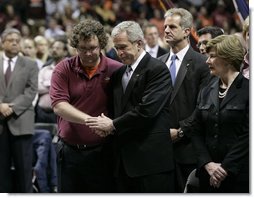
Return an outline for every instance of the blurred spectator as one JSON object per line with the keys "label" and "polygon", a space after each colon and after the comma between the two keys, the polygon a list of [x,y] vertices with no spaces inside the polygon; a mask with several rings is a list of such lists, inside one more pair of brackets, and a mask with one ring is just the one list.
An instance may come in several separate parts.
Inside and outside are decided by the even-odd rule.
{"label": "blurred spectator", "polygon": [[154,9],[154,17],[153,17],[148,21],[151,23],[155,25],[158,29],[160,38],[163,38],[164,34],[164,20],[162,11],[158,9]]}
{"label": "blurred spectator", "polygon": [[114,46],[112,38],[110,34],[108,33],[107,32],[108,42],[104,50],[105,55],[110,58],[118,61],[121,62],[118,56],[117,51]]}
{"label": "blurred spectator", "polygon": [[45,63],[50,59],[49,50],[49,44],[47,39],[43,36],[39,35],[34,38],[36,49],[37,47],[37,55],[36,53],[37,58],[41,60],[44,64]]}
{"label": "blurred spectator", "polygon": [[158,29],[156,25],[152,24],[147,24],[143,27],[144,37],[146,42],[145,49],[151,56],[155,58],[159,57],[168,52],[168,51],[160,46],[159,45],[159,38],[160,40]]}
{"label": "blurred spectator", "polygon": [[1,33],[4,29],[9,28],[15,28],[19,30],[21,30],[21,26],[22,22],[19,15],[16,14],[14,9],[13,5],[8,3],[9,4],[6,4],[4,8],[4,12],[0,15],[1,17],[1,23],[0,27],[3,29],[0,29]]}
{"label": "blurred spectator", "polygon": [[51,39],[61,35],[64,35],[65,33],[60,27],[55,18],[52,17],[49,19],[48,28],[45,30],[44,35],[46,39]]}
{"label": "blurred spectator", "polygon": [[102,24],[105,24],[114,25],[116,20],[116,16],[112,9],[112,1],[108,0],[105,0],[105,1],[102,6],[96,5],[95,7],[95,11],[98,15],[100,18],[100,22],[101,20]]}
{"label": "blurred spectator", "polygon": [[32,60],[36,61],[38,68],[41,69],[43,64],[44,64],[41,60],[36,57],[37,49],[36,49],[34,40],[29,38],[28,38],[21,40],[21,52],[22,52],[24,56],[30,57]]}
{"label": "blurred spectator", "polygon": [[207,54],[206,51],[206,44],[207,44],[209,40],[218,36],[224,34],[224,30],[221,28],[214,26],[207,26],[203,28],[198,30],[197,32],[198,38],[197,48],[198,48],[201,54]]}
{"label": "blurred spectator", "polygon": [[64,10],[66,5],[71,4],[72,9],[75,10],[77,9],[78,5],[78,0],[45,0],[46,10],[46,12],[47,16],[51,16],[55,14],[56,13],[60,13],[58,14],[63,15],[65,14],[65,10]]}
{"label": "blurred spectator", "polygon": [[57,40],[55,41],[54,41],[51,47],[52,49],[52,57],[43,67],[39,72],[38,79],[38,88],[39,96],[38,103],[36,107],[36,122],[47,123],[56,123],[56,116],[51,106],[51,102],[49,94],[49,91],[51,83],[51,77],[56,65],[62,60],[66,57],[67,57],[69,53],[68,52],[67,41]]}

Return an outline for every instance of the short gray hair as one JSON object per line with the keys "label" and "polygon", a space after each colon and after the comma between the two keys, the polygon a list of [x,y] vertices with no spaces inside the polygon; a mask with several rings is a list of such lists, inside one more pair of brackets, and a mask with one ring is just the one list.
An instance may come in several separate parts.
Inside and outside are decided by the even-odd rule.
{"label": "short gray hair", "polygon": [[179,15],[181,17],[180,26],[183,28],[192,28],[193,24],[193,17],[191,13],[185,9],[181,8],[172,8],[168,10],[167,11],[164,16],[165,19],[170,16],[177,15]]}
{"label": "short gray hair", "polygon": [[6,39],[7,35],[15,33],[19,35],[20,37],[21,35],[21,34],[19,30],[15,28],[8,28],[4,30],[1,36],[2,42]]}
{"label": "short gray hair", "polygon": [[122,22],[115,27],[113,29],[111,34],[112,38],[116,37],[119,33],[126,32],[127,34],[128,39],[130,42],[134,42],[140,40],[143,42],[144,42],[144,34],[139,24],[133,21],[125,21],[123,22]]}

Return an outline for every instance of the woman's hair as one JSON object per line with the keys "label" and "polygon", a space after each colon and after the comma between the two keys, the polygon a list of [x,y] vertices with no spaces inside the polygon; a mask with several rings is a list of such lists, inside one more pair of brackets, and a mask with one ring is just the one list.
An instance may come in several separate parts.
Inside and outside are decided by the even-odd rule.
{"label": "woman's hair", "polygon": [[75,48],[77,48],[78,44],[79,44],[80,40],[86,40],[90,39],[94,36],[97,36],[99,43],[101,49],[104,49],[107,44],[108,40],[108,38],[104,29],[103,25],[99,22],[91,19],[89,19],[82,21],[74,26],[70,39],[70,45]]}
{"label": "woman's hair", "polygon": [[206,49],[208,53],[212,50],[215,50],[217,56],[223,59],[229,63],[231,65],[238,71],[240,71],[241,64],[243,60],[245,51],[239,39],[236,35],[221,35],[209,41],[206,46]]}

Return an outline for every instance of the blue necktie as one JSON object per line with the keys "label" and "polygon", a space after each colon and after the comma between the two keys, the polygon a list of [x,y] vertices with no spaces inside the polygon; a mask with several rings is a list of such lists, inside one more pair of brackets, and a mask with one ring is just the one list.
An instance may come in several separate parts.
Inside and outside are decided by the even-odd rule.
{"label": "blue necktie", "polygon": [[131,74],[132,70],[132,67],[129,65],[128,65],[124,74],[122,78],[122,84],[124,92],[125,92],[125,90],[127,86],[130,79]]}
{"label": "blue necktie", "polygon": [[176,65],[175,61],[177,58],[177,57],[175,54],[171,56],[171,61],[172,61],[170,65],[170,70],[172,82],[173,86],[174,85],[176,77]]}

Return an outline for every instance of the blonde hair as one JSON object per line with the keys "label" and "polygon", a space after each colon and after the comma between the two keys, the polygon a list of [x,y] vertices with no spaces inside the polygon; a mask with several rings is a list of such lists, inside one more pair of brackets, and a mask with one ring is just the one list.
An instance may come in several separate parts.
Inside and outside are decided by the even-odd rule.
{"label": "blonde hair", "polygon": [[236,35],[223,35],[216,37],[208,42],[206,46],[206,49],[208,53],[212,50],[215,50],[217,56],[223,59],[229,63],[229,65],[231,65],[238,71],[240,71],[241,64],[243,60],[245,51],[239,39]]}

